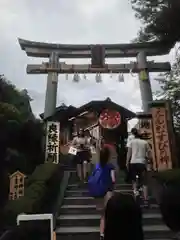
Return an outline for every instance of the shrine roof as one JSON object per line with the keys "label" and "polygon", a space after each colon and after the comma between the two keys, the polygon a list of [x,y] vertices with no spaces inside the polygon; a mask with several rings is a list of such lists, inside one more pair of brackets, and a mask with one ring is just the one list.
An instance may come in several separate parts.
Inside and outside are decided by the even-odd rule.
{"label": "shrine roof", "polygon": [[[55,113],[54,115],[47,118],[46,120],[56,119],[61,120],[63,118],[67,118],[72,117],[75,112],[77,108],[71,105],[69,106],[67,106],[63,104],[64,105],[62,105],[58,107],[56,107]],[[40,116],[42,120],[44,117],[44,113],[41,113]]]}
{"label": "shrine roof", "polygon": [[[117,111],[128,120],[129,120],[136,117],[136,113],[133,112],[123,107],[112,101],[110,100],[112,99],[108,98],[104,100],[94,100],[87,103],[77,108],[71,105],[70,106],[62,105],[56,108],[55,113],[53,116],[51,116],[45,120],[56,120],[60,121],[63,120],[67,120],[73,117],[74,118],[79,117],[80,114],[87,111],[89,112],[93,112],[94,111],[98,113],[102,112],[104,109],[109,108]],[[39,116],[43,119],[44,114],[43,113]],[[80,117],[83,118],[83,116]]]}
{"label": "shrine roof", "polygon": [[136,114],[133,112],[123,107],[112,101],[110,100],[112,99],[108,98],[105,100],[95,100],[88,103],[76,109],[74,117],[76,117],[83,112],[88,111],[95,111],[99,113],[103,111],[104,109],[109,108],[116,111],[120,112],[121,115],[125,117],[125,118],[129,120],[136,117]]}
{"label": "shrine roof", "polygon": [[[96,44],[65,44],[49,43],[32,41],[26,40],[19,38],[18,40],[22,50],[26,51],[26,55],[36,57],[41,57],[45,58],[50,56],[53,51],[58,53],[60,58],[91,58],[91,48]],[[145,51],[148,57],[149,56],[164,55],[169,53],[170,50],[173,46],[173,44],[169,42],[154,41],[154,42],[139,43],[135,43],[119,44],[121,43],[113,44],[101,44],[105,50],[105,57],[115,58],[124,57],[136,57],[140,51]]]}

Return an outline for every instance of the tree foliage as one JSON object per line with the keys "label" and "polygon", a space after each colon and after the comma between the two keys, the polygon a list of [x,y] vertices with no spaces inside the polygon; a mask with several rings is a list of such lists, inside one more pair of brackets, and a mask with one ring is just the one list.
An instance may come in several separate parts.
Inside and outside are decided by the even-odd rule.
{"label": "tree foliage", "polygon": [[35,119],[31,109],[30,102],[30,98],[26,90],[20,91],[13,85],[8,81],[0,74],[0,137],[0,155],[1,167],[6,165],[11,173],[12,172],[18,169],[24,172],[31,172],[35,166],[43,161],[43,154],[41,141],[43,136],[43,126],[40,120]]}
{"label": "tree foliage", "polygon": [[174,118],[174,125],[176,129],[176,131],[180,133],[180,49],[178,49],[176,54],[176,58],[174,63],[172,66],[172,68],[171,73],[168,73],[164,75],[162,75],[163,78],[159,81],[161,86],[161,90],[158,94],[157,92],[158,97],[160,97],[164,99],[170,100],[172,105],[172,110]]}
{"label": "tree foliage", "polygon": [[140,42],[156,40],[168,41],[169,42],[174,43],[180,39],[180,29],[179,25],[180,19],[180,1],[178,0],[131,0],[133,10],[135,11],[135,17],[141,21],[143,26],[142,27],[139,32],[138,36],[139,37],[135,40]]}

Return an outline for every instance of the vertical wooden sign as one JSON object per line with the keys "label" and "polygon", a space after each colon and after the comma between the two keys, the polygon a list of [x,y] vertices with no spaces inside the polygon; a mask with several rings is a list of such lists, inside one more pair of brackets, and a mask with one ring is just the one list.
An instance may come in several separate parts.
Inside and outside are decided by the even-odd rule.
{"label": "vertical wooden sign", "polygon": [[155,153],[154,140],[153,136],[153,132],[152,119],[151,115],[149,115],[147,116],[143,118],[143,116],[141,116],[140,120],[139,118],[139,122],[138,127],[141,133],[143,133],[143,135],[145,139],[149,144],[151,150],[151,154],[153,163],[153,170],[157,170],[157,165]]}
{"label": "vertical wooden sign", "polygon": [[15,200],[21,197],[22,196],[24,196],[24,181],[26,176],[22,173],[19,171],[14,172],[12,175],[10,175],[9,179],[10,177],[10,187],[9,196],[9,200]]}
{"label": "vertical wooden sign", "polygon": [[172,159],[170,143],[168,130],[165,103],[164,106],[152,106],[151,110],[152,114],[153,126],[154,136],[156,155],[157,165],[158,171],[170,169],[172,168]]}
{"label": "vertical wooden sign", "polygon": [[46,147],[45,162],[51,162],[57,164],[59,163],[59,158],[60,136],[60,123],[58,122],[47,122],[46,133]]}

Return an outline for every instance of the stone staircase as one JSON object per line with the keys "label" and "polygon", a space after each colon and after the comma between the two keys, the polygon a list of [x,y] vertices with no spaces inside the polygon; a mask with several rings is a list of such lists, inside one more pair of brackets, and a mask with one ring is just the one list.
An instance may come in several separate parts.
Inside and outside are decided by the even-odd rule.
{"label": "stone staircase", "polygon": [[[56,234],[58,240],[72,240],[85,240],[99,240],[99,225],[100,215],[97,211],[94,203],[94,199],[88,196],[88,192],[85,185],[80,187],[76,184],[72,184],[73,181],[71,180],[66,191],[64,201],[62,206],[60,210],[60,214],[57,220]],[[162,221],[161,216],[157,204],[151,200],[151,209],[143,209],[143,227],[145,235],[145,239],[150,239],[154,240],[159,239],[167,240],[170,239],[172,234]],[[126,193],[132,193],[131,185],[121,183],[116,185],[116,191]]]}

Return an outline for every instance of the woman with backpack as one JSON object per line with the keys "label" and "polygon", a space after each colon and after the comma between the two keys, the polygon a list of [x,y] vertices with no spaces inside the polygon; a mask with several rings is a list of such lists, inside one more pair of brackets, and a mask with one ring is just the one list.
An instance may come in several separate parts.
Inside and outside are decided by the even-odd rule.
{"label": "woman with backpack", "polygon": [[88,184],[89,192],[91,196],[95,198],[96,202],[96,208],[102,212],[100,223],[100,238],[102,239],[104,235],[104,210],[109,199],[112,197],[114,189],[115,179],[115,169],[113,165],[114,164],[109,163],[110,157],[110,153],[109,148],[102,148],[100,152],[100,160],[98,164],[96,166],[89,179]]}

